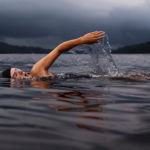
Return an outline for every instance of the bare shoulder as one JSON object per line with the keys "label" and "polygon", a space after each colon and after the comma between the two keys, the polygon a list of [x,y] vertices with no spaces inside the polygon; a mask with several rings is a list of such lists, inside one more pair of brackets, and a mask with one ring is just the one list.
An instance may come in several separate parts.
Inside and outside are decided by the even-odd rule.
{"label": "bare shoulder", "polygon": [[34,65],[30,72],[30,75],[33,77],[40,78],[38,77],[52,76],[52,74],[47,71],[49,70],[47,70],[42,67],[41,67]]}

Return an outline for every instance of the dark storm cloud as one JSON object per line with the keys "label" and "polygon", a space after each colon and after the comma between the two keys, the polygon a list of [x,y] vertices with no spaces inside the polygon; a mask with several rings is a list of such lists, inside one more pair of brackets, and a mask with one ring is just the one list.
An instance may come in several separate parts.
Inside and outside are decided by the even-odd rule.
{"label": "dark storm cloud", "polygon": [[79,36],[87,32],[95,30],[102,30],[107,32],[110,36],[110,40],[112,44],[116,45],[129,44],[141,42],[150,40],[150,22],[148,18],[149,10],[150,5],[148,1],[144,0],[134,0],[131,2],[127,1],[129,0],[118,2],[118,0],[105,0],[105,2],[101,0],[82,0],[82,2],[77,0],[45,0],[41,1],[37,0],[0,0],[0,40],[8,42],[18,44],[16,43],[31,45],[39,45],[45,47],[54,46],[60,42]]}

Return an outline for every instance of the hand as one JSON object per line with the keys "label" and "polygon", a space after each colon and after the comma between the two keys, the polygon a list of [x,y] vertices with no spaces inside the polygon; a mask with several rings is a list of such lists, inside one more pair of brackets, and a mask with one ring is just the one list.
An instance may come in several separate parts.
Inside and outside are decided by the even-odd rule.
{"label": "hand", "polygon": [[89,44],[98,43],[98,40],[102,39],[103,37],[104,39],[104,33],[100,31],[94,31],[96,32],[92,32],[85,35],[81,37],[80,36],[81,44]]}

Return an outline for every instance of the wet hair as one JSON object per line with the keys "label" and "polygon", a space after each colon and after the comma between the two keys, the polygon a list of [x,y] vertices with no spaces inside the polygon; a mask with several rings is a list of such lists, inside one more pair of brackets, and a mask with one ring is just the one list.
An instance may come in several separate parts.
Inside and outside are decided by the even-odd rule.
{"label": "wet hair", "polygon": [[1,73],[1,76],[4,78],[11,78],[10,72],[11,70],[11,68],[9,68],[5,70]]}

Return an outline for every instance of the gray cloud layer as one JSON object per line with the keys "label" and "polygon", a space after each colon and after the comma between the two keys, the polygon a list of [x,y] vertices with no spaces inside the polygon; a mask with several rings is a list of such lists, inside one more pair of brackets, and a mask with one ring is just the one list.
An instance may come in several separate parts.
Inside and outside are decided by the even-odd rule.
{"label": "gray cloud layer", "polygon": [[105,31],[109,34],[111,43],[116,46],[142,42],[150,40],[150,22],[149,18],[150,10],[150,4],[148,0],[132,0],[132,3],[128,0],[123,0],[119,2],[118,0],[78,0],[25,0],[0,0],[0,40],[16,44],[35,45],[45,47],[54,47],[60,42],[73,38],[94,30],[101,30]]}

